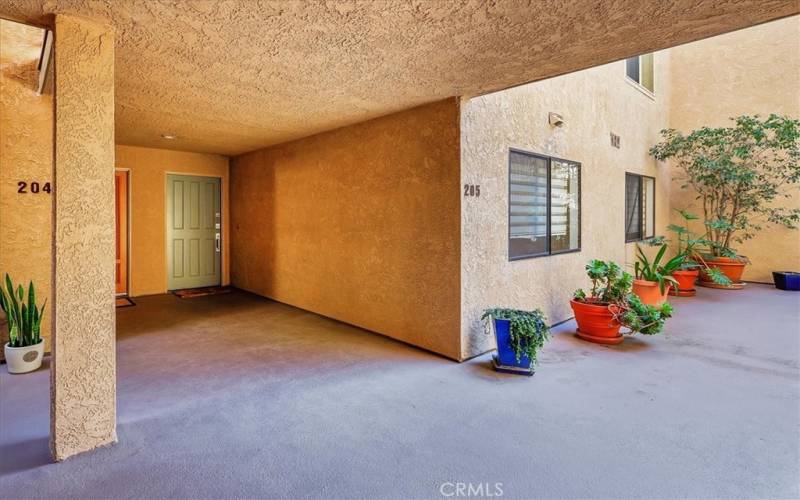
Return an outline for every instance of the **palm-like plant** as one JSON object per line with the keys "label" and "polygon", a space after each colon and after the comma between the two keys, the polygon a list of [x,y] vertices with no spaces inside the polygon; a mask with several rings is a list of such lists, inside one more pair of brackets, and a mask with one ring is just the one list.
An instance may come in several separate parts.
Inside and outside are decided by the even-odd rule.
{"label": "palm-like plant", "polygon": [[678,282],[670,275],[675,271],[679,269],[684,260],[684,254],[679,254],[669,260],[663,265],[660,264],[668,248],[668,244],[662,243],[654,259],[651,262],[640,246],[636,244],[637,254],[637,261],[634,266],[635,278],[658,283],[661,294],[666,293],[667,283],[677,288]]}
{"label": "palm-like plant", "polygon": [[[9,346],[16,348],[37,345],[41,340],[40,336],[42,319],[45,311],[46,299],[41,307],[37,309],[34,285],[30,281],[26,295],[22,284],[15,288],[10,277],[6,273],[5,278],[5,289],[0,285],[0,306],[6,315],[9,338]],[[25,299],[27,294],[27,302]]]}
{"label": "palm-like plant", "polygon": [[684,221],[683,225],[671,224],[666,228],[677,236],[676,248],[677,254],[684,256],[680,269],[698,269],[702,268],[705,274],[715,283],[722,285],[729,285],[733,283],[719,268],[708,266],[704,257],[708,252],[703,250],[710,247],[712,243],[705,235],[701,236],[694,233],[690,230],[689,225],[691,221],[700,219],[699,217],[685,210],[679,209],[675,211],[680,214]]}

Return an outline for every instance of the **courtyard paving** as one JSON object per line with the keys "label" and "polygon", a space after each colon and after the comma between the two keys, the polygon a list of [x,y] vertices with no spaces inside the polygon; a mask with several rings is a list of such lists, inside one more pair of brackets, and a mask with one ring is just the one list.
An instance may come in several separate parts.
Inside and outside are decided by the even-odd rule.
{"label": "courtyard paving", "polygon": [[672,298],[677,311],[664,336],[631,338],[616,347],[588,344],[575,338],[572,321],[556,327],[534,378],[497,374],[489,369],[489,355],[459,364],[384,337],[242,292],[187,300],[164,296],[140,298],[137,306],[118,310],[118,444],[56,464],[48,463],[49,379],[47,369],[25,376],[11,376],[0,367],[0,498],[445,498],[456,494],[459,482],[472,486],[472,492],[515,498],[799,498],[800,451],[800,294],[749,283],[741,292],[701,289],[696,298]]}

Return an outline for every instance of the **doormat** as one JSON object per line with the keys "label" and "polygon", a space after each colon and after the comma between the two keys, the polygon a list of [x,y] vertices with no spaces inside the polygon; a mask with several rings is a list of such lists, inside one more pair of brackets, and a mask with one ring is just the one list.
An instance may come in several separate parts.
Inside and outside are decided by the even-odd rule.
{"label": "doormat", "polygon": [[173,291],[173,294],[180,298],[192,298],[213,295],[230,293],[231,289],[228,287],[205,287],[203,288],[199,288],[179,290]]}
{"label": "doormat", "polygon": [[115,301],[116,307],[118,308],[135,306],[136,304],[130,298],[126,297],[117,297]]}

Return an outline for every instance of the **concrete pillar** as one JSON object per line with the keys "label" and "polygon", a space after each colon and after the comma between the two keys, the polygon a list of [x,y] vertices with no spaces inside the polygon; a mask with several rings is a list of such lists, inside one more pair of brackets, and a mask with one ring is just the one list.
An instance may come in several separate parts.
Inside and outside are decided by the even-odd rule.
{"label": "concrete pillar", "polygon": [[56,461],[116,441],[116,369],[115,362],[114,247],[115,237],[114,210],[114,36],[110,28],[79,18],[57,15],[55,25],[55,97],[54,303],[55,309],[53,362],[51,372],[51,450]]}

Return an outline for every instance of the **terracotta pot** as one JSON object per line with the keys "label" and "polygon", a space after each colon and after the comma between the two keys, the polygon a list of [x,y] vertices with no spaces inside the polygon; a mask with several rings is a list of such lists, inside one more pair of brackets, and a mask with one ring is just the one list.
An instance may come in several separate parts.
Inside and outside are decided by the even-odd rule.
{"label": "terracotta pot", "polygon": [[648,305],[659,306],[665,302],[670,289],[669,283],[662,294],[657,282],[636,279],[633,283],[632,291],[639,297],[644,304]]}
{"label": "terracotta pot", "polygon": [[616,321],[608,305],[601,305],[577,301],[573,299],[571,304],[578,326],[577,335],[581,338],[588,341],[604,344],[618,344],[623,341],[623,337],[620,333],[620,323]]}
{"label": "terracotta pot", "polygon": [[[746,263],[741,260],[723,257],[716,257],[712,259],[706,259],[706,264],[711,268],[718,268],[735,284],[741,283],[741,279]],[[700,279],[705,282],[712,282],[703,269],[700,270]]]}
{"label": "terracotta pot", "polygon": [[695,282],[699,274],[699,270],[695,269],[688,270],[679,270],[672,273],[673,278],[678,282],[677,290],[672,289],[670,292],[671,295],[686,296],[691,296],[695,295]]}

